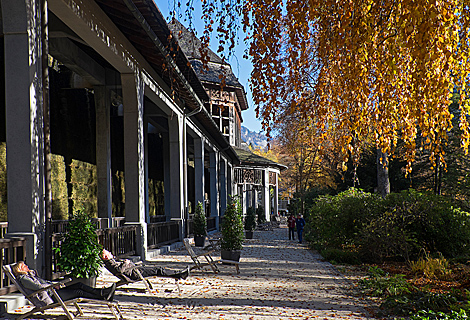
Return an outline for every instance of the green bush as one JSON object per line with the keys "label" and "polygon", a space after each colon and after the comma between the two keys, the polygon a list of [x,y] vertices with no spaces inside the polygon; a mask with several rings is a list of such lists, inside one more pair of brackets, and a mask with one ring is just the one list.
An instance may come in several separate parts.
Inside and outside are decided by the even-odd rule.
{"label": "green bush", "polygon": [[426,312],[443,312],[447,313],[451,311],[450,307],[458,301],[457,297],[455,295],[448,293],[439,293],[419,291],[414,291],[408,294],[388,297],[384,303],[380,307],[394,314],[399,315],[408,315],[413,314],[421,310],[426,310]]}
{"label": "green bush", "polygon": [[[470,218],[468,213],[461,210],[452,199],[428,192],[419,192],[411,189],[400,193],[390,194],[384,201],[386,207],[394,209],[394,214],[403,219],[409,219],[410,223],[406,231],[413,236],[417,243],[419,248],[423,248],[432,253],[440,252],[446,257],[453,257],[470,252]],[[415,256],[419,252],[414,252]]]}
{"label": "green bush", "polygon": [[410,293],[412,288],[410,284],[406,280],[402,274],[395,275],[391,276],[385,273],[379,268],[369,268],[369,277],[362,279],[360,283],[363,289],[370,295],[379,297],[384,296],[397,296],[402,295],[406,293]]}
{"label": "green bush", "polygon": [[306,238],[317,250],[353,248],[364,262],[381,262],[388,259],[410,260],[416,258],[422,249],[432,253],[441,252],[445,257],[466,256],[470,251],[470,221],[469,214],[455,206],[455,202],[446,197],[412,190],[391,194],[384,199],[377,195],[363,192],[357,189],[350,189],[335,196],[325,196],[319,197],[309,212],[307,222],[308,226]]}
{"label": "green bush", "polygon": [[258,224],[262,224],[262,223],[266,222],[266,220],[264,208],[263,206],[259,206],[256,208],[257,222]]}
{"label": "green bush", "polygon": [[[454,290],[448,293],[439,293],[419,290],[408,283],[402,274],[394,275],[390,275],[377,267],[371,267],[369,270],[369,276],[361,281],[360,284],[364,292],[370,295],[382,298],[381,310],[390,315],[399,315],[406,316],[415,314],[415,318],[411,317],[411,319],[428,319],[425,317],[434,315],[445,316],[442,319],[461,319],[459,318],[444,318],[450,316],[457,314],[456,312],[450,314],[444,314],[456,310],[463,314],[465,313],[465,308],[468,303],[468,291]],[[441,319],[441,318],[430,317],[429,319]]]}
{"label": "green bush", "polygon": [[374,202],[377,202],[380,197],[375,195],[363,192],[358,189],[352,188],[335,196],[328,195],[319,197],[308,214],[307,220],[308,228],[306,228],[306,238],[315,248],[334,248],[341,249],[345,246],[353,244],[357,234],[365,221],[367,221],[367,217],[373,215],[370,211],[375,209]]}
{"label": "green bush", "polygon": [[57,263],[60,270],[70,272],[72,277],[83,278],[98,277],[102,262],[101,257],[102,247],[99,243],[95,225],[87,214],[79,209],[73,216],[67,225],[66,232],[59,248],[54,248],[56,255],[58,255]]}
{"label": "green bush", "polygon": [[353,252],[351,251],[333,248],[326,248],[320,252],[321,256],[325,259],[332,262],[333,263],[341,263],[355,265],[360,264],[361,262],[360,258],[358,256],[357,252]]}
{"label": "green bush", "polygon": [[237,250],[241,250],[243,248],[244,234],[244,229],[242,217],[242,211],[240,203],[237,198],[233,197],[234,198],[230,198],[225,213],[223,217],[223,222],[221,231],[222,235],[221,244],[221,249],[229,251]]}
{"label": "green bush", "polygon": [[203,237],[207,235],[207,227],[206,218],[202,202],[198,201],[198,203],[196,207],[196,211],[194,215],[193,222],[194,235]]}
{"label": "green bush", "polygon": [[251,206],[247,208],[247,212],[245,218],[244,225],[244,229],[248,231],[252,231],[255,229],[256,225],[256,216],[255,209]]}
{"label": "green bush", "polygon": [[453,311],[449,314],[448,314],[441,312],[426,311],[421,310],[417,314],[410,317],[410,320],[461,320],[468,319],[468,317],[465,311],[466,310],[454,311]]}

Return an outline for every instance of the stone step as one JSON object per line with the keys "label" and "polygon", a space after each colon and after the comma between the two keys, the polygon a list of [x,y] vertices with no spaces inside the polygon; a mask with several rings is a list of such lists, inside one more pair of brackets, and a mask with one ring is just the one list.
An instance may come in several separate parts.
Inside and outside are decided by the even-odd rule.
{"label": "stone step", "polygon": [[0,314],[9,313],[13,313],[14,311],[15,310],[25,306],[29,304],[29,301],[20,293],[9,293],[9,294],[1,296],[0,297]]}

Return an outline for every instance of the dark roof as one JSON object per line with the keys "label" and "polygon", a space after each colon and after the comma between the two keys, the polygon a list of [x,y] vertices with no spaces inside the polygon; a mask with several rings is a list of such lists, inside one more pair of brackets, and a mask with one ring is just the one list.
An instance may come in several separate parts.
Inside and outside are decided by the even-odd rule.
{"label": "dark roof", "polygon": [[[200,48],[202,47],[202,43],[197,37],[194,32],[189,30],[180,23],[177,19],[173,19],[168,25],[173,34],[176,38],[182,50],[190,60],[192,59],[196,59],[200,60],[201,58]],[[221,64],[227,64],[215,53],[209,48],[207,50],[207,54],[210,62]]]}
{"label": "dark roof", "polygon": [[[130,9],[123,0],[95,0],[98,4],[113,22],[135,47],[145,58],[164,81],[171,87],[175,89],[177,95],[185,101],[192,110],[198,108],[191,93],[182,86],[172,86],[172,82],[176,76],[168,72],[168,63],[167,58],[155,44],[141,24],[135,17]],[[171,55],[176,64],[200,100],[204,102],[210,101],[202,84],[199,80],[192,67],[188,66],[188,61],[185,55],[178,49],[178,45],[176,41],[171,41],[169,29],[165,19],[153,1],[154,0],[131,0],[132,3],[143,17],[153,33],[157,36],[156,40],[160,42]],[[180,82],[179,78],[176,82]]]}
{"label": "dark roof", "polygon": [[246,100],[246,94],[243,86],[233,72],[230,65],[224,61],[215,53],[210,48],[206,48],[209,61],[207,65],[207,70],[203,68],[200,50],[202,43],[193,32],[184,27],[178,20],[173,19],[168,25],[174,36],[177,39],[181,49],[187,57],[200,80],[203,82],[220,85],[222,80],[222,78],[218,76],[223,75],[225,79],[225,90],[230,91],[235,91],[240,104],[240,109],[244,110],[248,109],[248,104]]}
{"label": "dark roof", "polygon": [[240,164],[242,165],[257,166],[255,165],[266,167],[275,167],[281,170],[283,170],[287,168],[287,166],[280,164],[263,157],[257,155],[247,148],[245,148],[233,147],[233,148],[237,154],[240,160]]}
{"label": "dark roof", "polygon": [[192,59],[190,61],[194,69],[198,75],[201,81],[211,82],[215,83],[220,84],[221,80],[218,75],[224,75],[225,77],[226,86],[239,88],[243,90],[243,86],[239,82],[231,70],[230,66],[225,64],[221,64],[210,62],[207,63],[208,70],[203,69],[203,65],[200,60]]}
{"label": "dark roof", "polygon": [[[153,0],[95,0],[102,9],[132,44],[143,56],[163,80],[175,91],[176,95],[184,101],[188,112],[198,110],[200,106],[198,100],[204,103],[209,103],[209,98],[205,89],[187,58],[180,48],[176,39],[171,37],[171,32],[165,19]],[[218,146],[227,153],[234,162],[238,162],[238,157],[227,140],[220,131],[217,125],[204,107],[202,110],[194,115],[201,125],[204,132],[212,137]],[[177,76],[173,72],[169,72],[169,68],[178,69],[185,80]],[[135,15],[143,17],[143,22]],[[141,23],[147,24],[145,29]],[[156,38],[149,34],[154,34]],[[190,85],[185,85],[185,81]]]}

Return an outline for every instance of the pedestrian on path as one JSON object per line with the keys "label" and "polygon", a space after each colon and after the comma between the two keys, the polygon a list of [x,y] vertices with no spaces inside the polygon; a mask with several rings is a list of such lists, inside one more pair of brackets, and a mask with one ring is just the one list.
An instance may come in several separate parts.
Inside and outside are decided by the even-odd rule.
{"label": "pedestrian on path", "polygon": [[298,237],[299,243],[302,243],[302,239],[303,231],[305,225],[305,221],[303,217],[299,214],[296,220],[296,225]]}
{"label": "pedestrian on path", "polygon": [[293,213],[291,213],[288,219],[288,224],[289,240],[295,240],[295,233],[296,221],[295,217]]}

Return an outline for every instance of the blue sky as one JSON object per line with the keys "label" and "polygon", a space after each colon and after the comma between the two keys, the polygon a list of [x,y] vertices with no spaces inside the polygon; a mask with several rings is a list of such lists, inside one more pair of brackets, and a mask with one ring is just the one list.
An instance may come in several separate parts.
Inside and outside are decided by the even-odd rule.
{"label": "blue sky", "polygon": [[[230,62],[234,74],[239,78],[239,82],[244,86],[247,93],[247,101],[249,106],[248,110],[242,112],[243,121],[243,125],[252,131],[259,132],[261,131],[261,122],[257,119],[252,100],[252,97],[248,81],[252,68],[251,62],[243,58],[243,54],[246,47],[243,41],[244,33],[240,30],[239,44],[236,49],[235,55],[231,57]],[[195,10],[193,23],[199,37],[202,35],[203,29],[203,25],[199,8],[196,8]],[[163,15],[168,19],[169,15],[169,8],[173,0],[154,0]],[[215,53],[217,47],[216,45],[215,34],[211,41],[211,48]],[[179,21],[187,27],[188,25],[188,21]],[[201,2],[196,0],[194,2],[199,4]]]}

